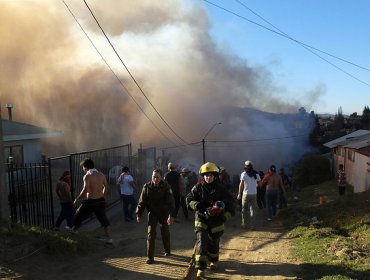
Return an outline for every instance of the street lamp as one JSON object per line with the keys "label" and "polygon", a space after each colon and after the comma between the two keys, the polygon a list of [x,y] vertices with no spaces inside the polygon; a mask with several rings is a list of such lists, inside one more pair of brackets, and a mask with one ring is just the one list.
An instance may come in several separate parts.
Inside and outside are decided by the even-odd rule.
{"label": "street lamp", "polygon": [[202,140],[203,154],[203,163],[207,162],[205,160],[205,139],[207,136],[212,130],[216,125],[219,125],[223,123],[219,122],[214,124],[213,124],[210,129],[209,129],[205,135]]}

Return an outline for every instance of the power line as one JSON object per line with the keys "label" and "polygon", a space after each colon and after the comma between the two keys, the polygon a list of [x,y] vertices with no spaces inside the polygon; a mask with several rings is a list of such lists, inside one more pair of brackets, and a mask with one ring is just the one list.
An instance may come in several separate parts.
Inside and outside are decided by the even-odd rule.
{"label": "power line", "polygon": [[[297,41],[297,43],[298,43],[304,47],[307,47],[314,50],[329,56],[346,63],[364,70],[369,71],[370,71],[370,69],[347,60],[331,54],[325,51],[321,50],[309,45],[302,42]],[[280,29],[265,19],[246,5],[239,0],[234,0],[237,2],[241,5],[247,9],[255,15],[283,34],[289,37],[290,39],[295,41],[292,37],[288,35]]]}
{"label": "power line", "polygon": [[356,80],[366,85],[370,86],[370,84],[366,83],[366,82],[359,79],[353,75],[339,67],[333,63],[324,58],[312,50],[315,50],[319,52],[320,52],[332,57],[340,60],[347,63],[360,68],[367,71],[370,71],[370,70],[366,68],[353,63],[335,56],[311,46],[297,40],[293,38],[271,23],[258,14],[248,7],[245,4],[238,0],[234,0],[244,7],[250,11],[265,22],[267,23],[274,28],[291,40],[297,43],[310,52],[334,67],[338,70],[346,74]]}
{"label": "power line", "polygon": [[[306,137],[310,135],[308,134],[303,134],[299,135],[294,135],[278,137],[266,138],[249,139],[243,140],[205,140],[205,142],[212,143],[240,143],[259,142],[265,141],[282,140],[286,140],[284,139],[292,140],[295,138]],[[196,147],[201,146],[199,145],[203,142],[201,141],[197,142],[195,142],[187,144],[188,146],[190,145]],[[180,146],[176,146],[172,147],[165,147],[159,149],[161,150],[171,149],[173,148],[182,147]],[[227,147],[232,148],[237,146],[229,147],[231,146],[217,146],[218,147]],[[265,144],[260,144],[263,145],[267,145]],[[212,146],[212,147],[216,147],[216,146]],[[184,146],[186,145],[181,145]]]}
{"label": "power line", "polygon": [[128,73],[145,98],[160,118],[166,125],[183,143],[187,144],[187,141],[186,141],[179,135],[176,132],[167,122],[162,116],[149,99],[139,84],[131,73],[130,71],[119,55],[112,43],[102,27],[87,3],[86,0],[84,0],[84,2],[91,14],[100,29],[110,45],[117,56]]}
{"label": "power line", "polygon": [[289,139],[293,138],[304,137],[309,136],[309,134],[304,134],[300,135],[295,135],[279,137],[267,138],[254,139],[244,140],[209,140],[206,142],[217,143],[243,143],[259,141],[268,141],[285,139]]}
{"label": "power line", "polygon": [[[236,16],[242,19],[260,27],[292,41],[301,45],[301,46],[305,46],[309,48],[315,49],[317,49],[310,46],[291,37],[286,35],[286,34],[276,31],[263,25],[249,19],[236,13],[216,4],[207,0],[202,0],[209,4]],[[356,77],[333,63],[322,57],[316,53],[310,50],[311,52],[338,70],[349,76],[354,79],[368,86],[370,86],[370,84]],[[365,70],[370,71],[370,70],[364,67],[360,66],[361,68]],[[351,63],[352,65],[356,65],[357,66],[356,64]]]}
{"label": "power line", "polygon": [[109,69],[113,74],[124,89],[125,91],[134,102],[140,110],[152,124],[168,141],[175,145],[175,143],[168,138],[155,124],[149,117],[135,99],[130,93],[121,80],[114,71],[103,56],[82,26],[77,19],[74,14],[64,0],[62,1],[76,22],[79,26],[82,31],[95,49],[103,61],[107,66]]}

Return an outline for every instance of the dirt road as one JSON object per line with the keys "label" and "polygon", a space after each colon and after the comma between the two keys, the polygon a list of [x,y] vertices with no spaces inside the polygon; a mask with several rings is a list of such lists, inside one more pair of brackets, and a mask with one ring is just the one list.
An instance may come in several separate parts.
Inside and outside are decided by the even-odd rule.
{"label": "dirt road", "polygon": [[[73,257],[69,256],[49,256],[42,254],[37,254],[13,263],[7,267],[11,272],[6,279],[52,279],[56,280],[81,279],[118,280],[143,279],[195,279],[194,271],[188,269],[189,262],[194,242],[193,221],[185,221],[180,215],[180,222],[171,226],[172,257],[162,257],[163,249],[159,229],[157,235],[155,264],[151,265],[145,264],[146,256],[146,220],[139,224],[135,223],[127,223],[123,221],[120,204],[108,213],[112,224],[114,245],[106,245],[97,238],[102,235],[102,231],[95,222],[85,225],[79,234],[90,234],[97,237],[94,250],[86,256]],[[207,279],[298,279],[299,269],[299,262],[290,255],[290,241],[284,229],[280,227],[278,220],[271,222],[266,221],[265,213],[261,210],[260,215],[261,219],[255,232],[240,228],[240,213],[227,222],[225,233],[222,239],[219,269],[215,272],[207,271]]]}

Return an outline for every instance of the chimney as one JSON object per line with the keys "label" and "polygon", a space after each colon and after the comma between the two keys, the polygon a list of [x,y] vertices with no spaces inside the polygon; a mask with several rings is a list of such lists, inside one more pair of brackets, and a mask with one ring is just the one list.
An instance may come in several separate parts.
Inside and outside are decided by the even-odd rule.
{"label": "chimney", "polygon": [[8,115],[10,122],[12,119],[12,112],[13,104],[9,103],[11,104],[6,104],[6,108],[8,109]]}

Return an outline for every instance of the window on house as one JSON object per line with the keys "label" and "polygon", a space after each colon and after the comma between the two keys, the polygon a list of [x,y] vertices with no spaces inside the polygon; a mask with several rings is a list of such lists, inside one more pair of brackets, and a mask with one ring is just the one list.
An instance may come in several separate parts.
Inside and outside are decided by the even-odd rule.
{"label": "window on house", "polygon": [[24,164],[23,150],[23,146],[21,145],[16,145],[14,146],[6,146],[4,147],[5,155],[5,159],[7,163],[13,162],[13,164],[18,165]]}

